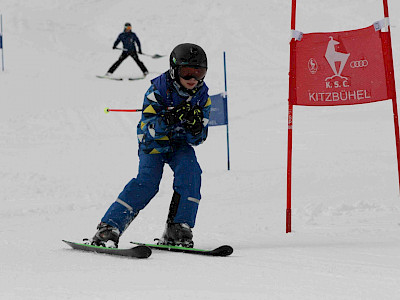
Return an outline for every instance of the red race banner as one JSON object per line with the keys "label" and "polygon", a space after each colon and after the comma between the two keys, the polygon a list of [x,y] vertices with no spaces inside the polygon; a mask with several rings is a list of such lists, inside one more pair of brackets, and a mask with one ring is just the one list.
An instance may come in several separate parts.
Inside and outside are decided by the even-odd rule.
{"label": "red race banner", "polygon": [[392,99],[392,103],[397,159],[399,187],[400,189],[400,131],[398,121],[398,113],[390,31],[389,12],[387,0],[383,0],[384,19],[376,22],[370,27],[351,31],[304,34],[296,30],[296,0],[292,0],[291,24],[292,36],[290,43],[289,94],[288,109],[288,140],[287,163],[287,189],[286,222],[286,233],[291,232],[292,208],[292,163],[293,141],[293,117],[295,105],[317,106],[351,105]]}
{"label": "red race banner", "polygon": [[348,105],[361,104],[390,99],[394,96],[388,88],[387,73],[385,69],[385,57],[382,36],[383,32],[375,30],[374,25],[363,29],[339,32],[317,33],[304,34],[301,40],[296,42],[294,62],[295,82],[295,91],[289,100],[292,105],[319,106]]}

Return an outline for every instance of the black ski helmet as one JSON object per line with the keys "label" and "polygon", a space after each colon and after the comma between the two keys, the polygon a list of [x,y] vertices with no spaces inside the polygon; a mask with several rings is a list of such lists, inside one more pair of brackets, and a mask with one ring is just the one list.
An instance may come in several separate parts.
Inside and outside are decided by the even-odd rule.
{"label": "black ski helmet", "polygon": [[126,22],[124,26],[124,30],[125,30],[129,27],[131,27],[131,23],[127,22]]}
{"label": "black ski helmet", "polygon": [[183,43],[185,44],[180,44],[175,47],[172,51],[170,55],[170,68],[169,72],[172,79],[176,80],[178,76],[178,68],[181,66],[187,66],[203,68],[207,68],[207,58],[206,54],[203,49],[199,46],[194,44],[188,43]]}

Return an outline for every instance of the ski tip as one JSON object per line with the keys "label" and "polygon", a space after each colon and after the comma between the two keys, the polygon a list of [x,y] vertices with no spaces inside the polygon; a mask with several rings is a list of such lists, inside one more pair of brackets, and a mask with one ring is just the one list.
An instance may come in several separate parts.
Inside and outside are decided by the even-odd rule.
{"label": "ski tip", "polygon": [[233,248],[231,246],[227,245],[222,245],[224,246],[221,246],[213,250],[213,252],[218,253],[218,256],[228,256],[232,254],[233,252]]}
{"label": "ski tip", "polygon": [[152,251],[151,248],[148,247],[143,245],[139,245],[139,246],[132,248],[140,252],[140,255],[137,256],[137,258],[147,258],[151,256],[152,255]]}
{"label": "ski tip", "polygon": [[84,241],[80,242],[76,242],[68,241],[63,239],[62,242],[63,242],[72,247],[73,248],[77,245],[87,245]]}

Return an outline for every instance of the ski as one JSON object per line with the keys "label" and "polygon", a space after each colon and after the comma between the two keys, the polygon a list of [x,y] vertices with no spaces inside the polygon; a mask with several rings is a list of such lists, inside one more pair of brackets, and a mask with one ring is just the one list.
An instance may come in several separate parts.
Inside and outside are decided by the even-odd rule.
{"label": "ski", "polygon": [[128,78],[128,80],[133,81],[137,80],[141,80],[145,78],[145,76],[140,76],[138,77],[132,77]]}
{"label": "ski", "polygon": [[156,59],[160,58],[165,57],[165,55],[155,54],[153,55],[149,54],[141,53],[142,55],[150,57],[154,59]]}
{"label": "ski", "polygon": [[152,250],[147,246],[141,245],[131,248],[123,248],[125,249],[117,248],[111,248],[96,246],[88,244],[78,243],[62,240],[64,242],[70,246],[74,249],[84,251],[99,253],[113,255],[129,257],[138,258],[148,258],[152,254]]}
{"label": "ski", "polygon": [[97,78],[100,78],[112,80],[122,81],[124,79],[119,77],[104,76],[100,75],[96,75]]}
{"label": "ski", "polygon": [[108,80],[124,81],[122,80],[127,79],[131,81],[140,80],[144,79],[145,77],[146,76],[130,77],[125,78],[121,77],[114,77],[108,76],[96,75],[97,78],[110,79]]}
{"label": "ski", "polygon": [[193,248],[188,248],[180,246],[163,245],[151,244],[142,243],[134,242],[130,242],[133,244],[141,246],[146,246],[152,249],[174,252],[188,253],[191,254],[210,256],[221,256],[219,257],[227,256],[231,255],[233,253],[233,249],[232,247],[228,245],[224,245],[219,247],[212,250],[199,249]]}

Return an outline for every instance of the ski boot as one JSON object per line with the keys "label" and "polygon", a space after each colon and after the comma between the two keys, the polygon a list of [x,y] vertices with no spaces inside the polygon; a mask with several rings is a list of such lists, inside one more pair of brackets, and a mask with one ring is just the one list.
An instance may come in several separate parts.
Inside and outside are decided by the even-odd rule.
{"label": "ski boot", "polygon": [[91,245],[106,247],[113,248],[118,248],[119,237],[120,235],[120,231],[116,228],[103,222],[101,222],[97,227],[98,230],[92,239]]}
{"label": "ski boot", "polygon": [[162,245],[182,246],[189,248],[193,248],[194,244],[192,239],[193,235],[191,229],[188,224],[184,223],[167,223],[166,228],[161,239],[158,240],[157,244]]}

